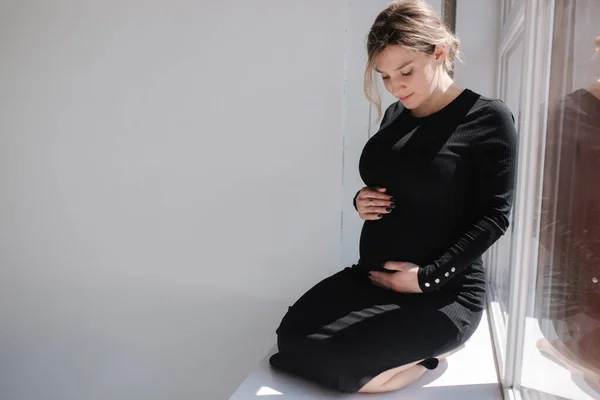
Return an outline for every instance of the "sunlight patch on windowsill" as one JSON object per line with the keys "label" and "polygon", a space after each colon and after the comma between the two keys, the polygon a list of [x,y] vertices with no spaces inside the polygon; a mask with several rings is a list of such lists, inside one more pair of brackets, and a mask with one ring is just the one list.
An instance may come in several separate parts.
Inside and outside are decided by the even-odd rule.
{"label": "sunlight patch on windowsill", "polygon": [[282,395],[282,393],[267,386],[263,386],[257,391],[256,396],[265,396]]}

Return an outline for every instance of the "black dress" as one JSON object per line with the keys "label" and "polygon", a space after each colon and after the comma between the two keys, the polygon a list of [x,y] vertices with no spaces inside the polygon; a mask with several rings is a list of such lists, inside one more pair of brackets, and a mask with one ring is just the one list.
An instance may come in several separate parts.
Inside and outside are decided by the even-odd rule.
{"label": "black dress", "polygon": [[[356,392],[381,372],[416,361],[440,355],[460,346],[472,335],[480,322],[485,300],[485,279],[481,256],[508,228],[514,183],[516,154],[516,133],[513,116],[502,101],[484,98],[467,89],[442,110],[423,118],[416,118],[398,102],[387,108],[379,131],[365,143],[358,169],[366,187],[387,187],[387,193],[395,197],[396,208],[381,219],[364,222],[360,240],[360,258],[357,263],[323,280],[308,291],[288,310],[277,330],[279,352],[269,359],[272,366],[331,388],[346,392]],[[368,278],[368,271],[379,268],[386,260],[411,262],[420,266],[418,277],[422,293],[414,294],[393,292],[374,285]]]}

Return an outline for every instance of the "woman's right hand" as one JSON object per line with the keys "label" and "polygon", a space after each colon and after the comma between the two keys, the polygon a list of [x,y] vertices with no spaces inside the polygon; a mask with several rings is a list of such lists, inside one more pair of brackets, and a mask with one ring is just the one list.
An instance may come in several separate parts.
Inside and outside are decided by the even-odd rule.
{"label": "woman's right hand", "polygon": [[358,194],[356,198],[356,204],[359,215],[363,220],[377,220],[382,218],[384,214],[389,214],[396,206],[394,198],[390,194],[385,194],[386,188],[376,188],[364,187]]}

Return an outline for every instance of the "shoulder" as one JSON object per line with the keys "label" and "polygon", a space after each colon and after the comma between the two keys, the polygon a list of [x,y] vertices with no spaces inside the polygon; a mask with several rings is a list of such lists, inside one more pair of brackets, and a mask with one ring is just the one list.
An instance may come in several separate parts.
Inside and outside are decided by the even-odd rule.
{"label": "shoulder", "polygon": [[480,96],[471,110],[472,117],[478,120],[479,123],[513,124],[516,122],[512,112],[506,104],[505,102],[500,99],[486,97],[484,96]]}
{"label": "shoulder", "polygon": [[464,128],[468,136],[472,138],[473,144],[495,142],[503,142],[512,146],[516,140],[517,135],[515,123],[515,119],[511,111],[504,101],[479,95],[473,106],[467,116]]}

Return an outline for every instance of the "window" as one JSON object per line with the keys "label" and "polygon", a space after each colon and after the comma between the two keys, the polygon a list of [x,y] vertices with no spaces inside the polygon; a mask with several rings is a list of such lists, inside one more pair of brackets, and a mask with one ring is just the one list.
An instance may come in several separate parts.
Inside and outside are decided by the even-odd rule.
{"label": "window", "polygon": [[532,315],[527,317],[524,352],[522,385],[540,390],[569,399],[600,399],[600,264],[600,64],[595,49],[595,42],[600,33],[600,2],[593,0],[562,1],[555,2],[548,100],[542,107],[547,116],[544,141],[538,228],[537,270],[535,282],[535,295],[530,298]]}
{"label": "window", "polygon": [[515,398],[534,399],[600,399],[600,0],[560,0],[514,1],[504,0],[503,10],[511,10],[503,19],[501,39],[498,92],[518,118],[519,142],[518,174],[512,231],[489,251],[486,257],[489,269],[490,308],[503,385]]}

